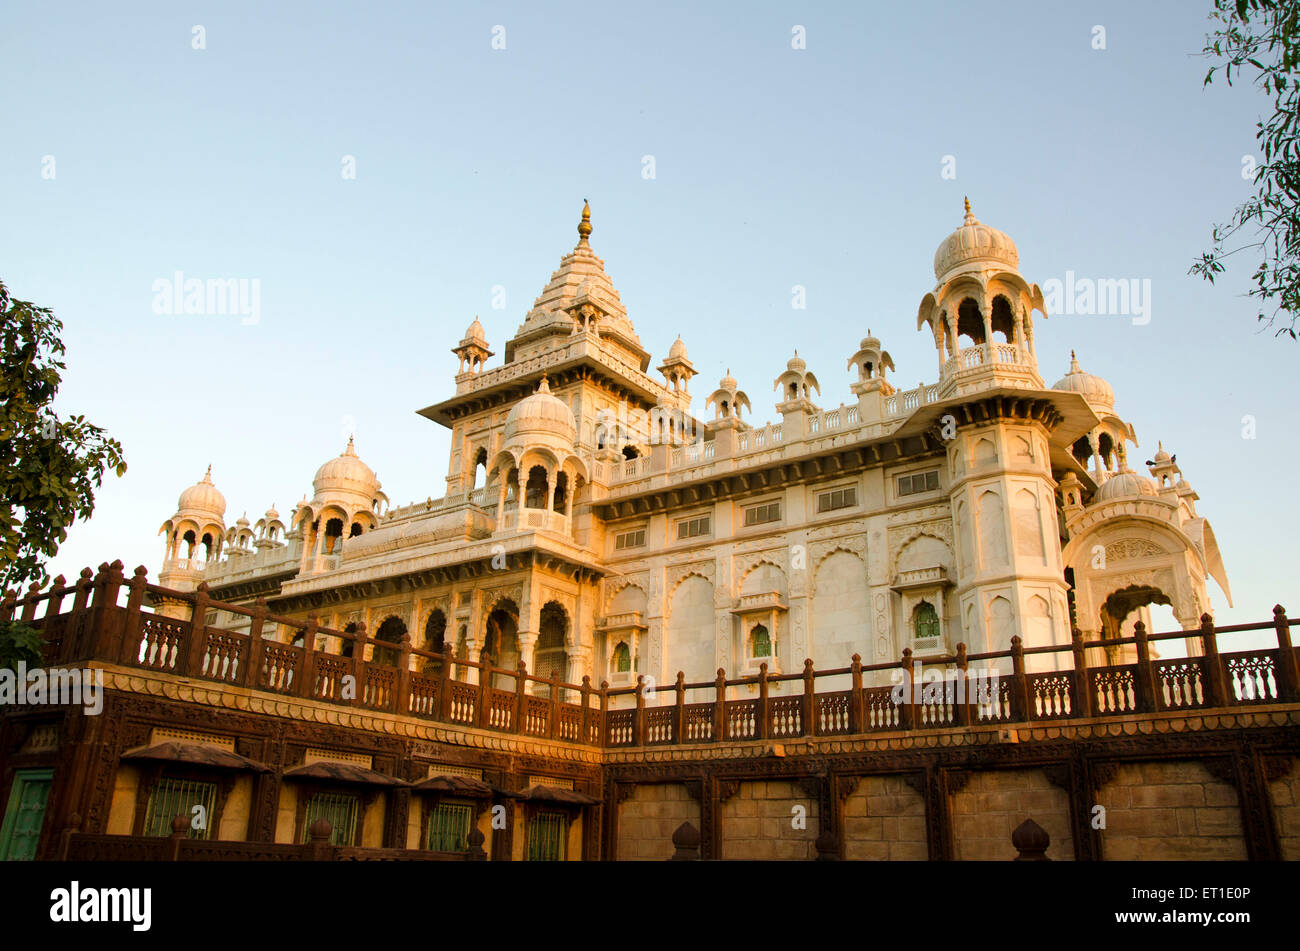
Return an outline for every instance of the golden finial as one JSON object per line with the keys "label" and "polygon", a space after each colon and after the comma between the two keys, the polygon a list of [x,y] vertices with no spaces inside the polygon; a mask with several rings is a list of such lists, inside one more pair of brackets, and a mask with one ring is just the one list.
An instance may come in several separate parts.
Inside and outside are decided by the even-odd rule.
{"label": "golden finial", "polygon": [[964,210],[967,215],[971,214],[971,208],[968,196],[964,196]]}
{"label": "golden finial", "polygon": [[584,197],[584,204],[581,221],[577,228],[580,238],[580,244],[586,243],[592,231],[590,207],[588,201]]}

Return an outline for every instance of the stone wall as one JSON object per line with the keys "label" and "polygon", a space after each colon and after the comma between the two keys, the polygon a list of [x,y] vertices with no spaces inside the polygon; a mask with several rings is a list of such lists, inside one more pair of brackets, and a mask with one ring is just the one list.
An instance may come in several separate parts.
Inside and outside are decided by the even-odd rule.
{"label": "stone wall", "polygon": [[631,797],[621,804],[618,819],[617,860],[667,860],[673,855],[672,834],[684,822],[689,822],[698,830],[701,825],[699,803],[689,795],[684,784],[644,784],[638,786]]}
{"label": "stone wall", "polygon": [[1099,792],[1099,804],[1106,808],[1106,825],[1101,834],[1105,860],[1247,860],[1236,789],[1214,777],[1198,762],[1191,760],[1174,761],[1119,765],[1115,775]]}
{"label": "stone wall", "polygon": [[[731,860],[811,860],[816,858],[815,840],[819,832],[819,811],[817,802],[796,784],[788,781],[742,782],[736,792],[723,803],[720,812],[722,847],[721,858]],[[795,806],[802,806],[804,811],[801,818]],[[796,817],[803,828],[795,828]]]}
{"label": "stone wall", "polygon": [[1290,770],[1286,775],[1269,782],[1269,793],[1274,812],[1281,848],[1281,857],[1288,861],[1300,860],[1300,758],[1292,757],[1290,764]]}
{"label": "stone wall", "polygon": [[863,778],[844,804],[844,855],[847,860],[925,861],[929,858],[925,820],[924,800],[899,776],[871,776]]}
{"label": "stone wall", "polygon": [[1047,858],[1054,860],[1074,860],[1074,852],[1069,821],[1069,796],[1065,790],[1050,783],[1041,769],[1015,769],[972,772],[966,785],[952,796],[954,857],[959,860],[1013,860],[1018,854],[1011,842],[1012,831],[1030,817],[1050,834]]}

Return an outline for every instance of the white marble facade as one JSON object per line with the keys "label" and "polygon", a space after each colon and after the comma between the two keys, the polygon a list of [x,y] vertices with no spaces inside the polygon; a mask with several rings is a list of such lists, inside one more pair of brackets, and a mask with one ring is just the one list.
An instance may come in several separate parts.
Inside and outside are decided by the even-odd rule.
{"label": "white marble facade", "polygon": [[1068,643],[1072,624],[1091,636],[1129,631],[1151,603],[1168,603],[1185,629],[1211,609],[1206,579],[1228,591],[1217,543],[1174,459],[1161,447],[1143,476],[1129,468],[1126,450],[1137,442],[1105,381],[1073,365],[1053,387],[1040,376],[1034,345],[1035,317],[1045,317],[1042,291],[1021,276],[1012,239],[975,219],[968,207],[962,225],[942,242],[935,256],[936,286],[922,298],[916,325],[934,335],[939,381],[901,392],[886,379],[894,361],[869,330],[848,359],[847,403],[821,408],[822,385],[796,352],[774,382],[781,420],[755,427],[748,396],[729,372],[694,417],[690,384],[695,371],[680,337],[655,372],[601,260],[590,247],[591,217],[584,207],[578,245],[565,256],[504,351],[500,367],[476,318],[453,351],[459,359],[454,395],[420,412],[452,432],[444,496],[394,509],[352,444],[318,470],[312,489],[282,522],[273,505],[254,526],[245,516],[226,527],[225,501],[208,475],[184,494],[166,523],[163,585],[186,590],[205,580],[215,596],[240,603],[264,595],[276,612],[298,616],[315,613],[328,628],[364,621],[370,634],[434,649],[453,643],[460,654],[577,680],[630,684],[639,675],[669,685],[682,670],[688,683],[768,669],[797,674],[810,657],[818,670],[896,661],[907,647],[923,658],[949,653],[962,641],[970,652],[1006,650],[1014,633],[1029,647]]}

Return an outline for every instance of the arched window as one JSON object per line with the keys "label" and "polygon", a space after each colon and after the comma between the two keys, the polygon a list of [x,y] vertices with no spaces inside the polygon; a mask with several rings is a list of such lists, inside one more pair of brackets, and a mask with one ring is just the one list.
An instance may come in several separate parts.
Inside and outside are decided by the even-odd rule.
{"label": "arched window", "polygon": [[635,447],[631,445],[625,445],[622,450],[622,454],[625,460],[630,460],[638,458],[638,453]]}
{"label": "arched window", "polygon": [[542,466],[534,466],[530,469],[525,489],[525,508],[545,508],[547,491],[547,472]]}
{"label": "arched window", "polygon": [[621,642],[616,645],[613,653],[612,666],[615,673],[626,673],[631,671],[631,656],[629,647],[626,643]]}
{"label": "arched window", "polygon": [[[351,658],[354,652],[354,641],[350,639],[343,639],[341,646],[341,656]],[[357,634],[358,627],[356,623],[348,623],[343,630],[344,634]]]}
{"label": "arched window", "polygon": [[919,639],[935,638],[940,636],[940,620],[934,606],[927,601],[922,601],[915,608],[913,614],[913,620],[914,638]]}
{"label": "arched window", "polygon": [[772,646],[768,629],[760,623],[752,629],[750,636],[751,657],[762,658],[772,656]]}
{"label": "arched window", "polygon": [[360,523],[354,522],[351,526],[349,532],[349,537],[356,537],[361,535],[363,531],[363,527]]}
{"label": "arched window", "polygon": [[[535,676],[541,679],[548,679],[553,675],[563,681],[567,675],[567,657],[564,646],[568,622],[566,613],[560,605],[552,601],[543,606],[540,617],[539,634],[535,650]],[[539,694],[549,695],[548,689],[539,686]]]}
{"label": "arched window", "polygon": [[[391,615],[382,622],[375,635],[376,641],[399,645],[407,632],[407,628],[400,618]],[[399,662],[399,652],[393,647],[382,647],[376,644],[372,657],[373,663],[396,667]]]}
{"label": "arched window", "polygon": [[326,521],[325,534],[324,550],[326,554],[333,554],[339,546],[339,541],[341,540],[343,532],[343,520],[336,518],[332,518]]}
{"label": "arched window", "polygon": [[553,510],[557,512],[563,512],[565,507],[565,500],[567,492],[568,484],[567,474],[562,472],[557,474],[553,506]]}
{"label": "arched window", "polygon": [[423,649],[428,651],[441,653],[445,651],[445,644],[446,618],[441,610],[435,609],[428,617],[425,627]]}

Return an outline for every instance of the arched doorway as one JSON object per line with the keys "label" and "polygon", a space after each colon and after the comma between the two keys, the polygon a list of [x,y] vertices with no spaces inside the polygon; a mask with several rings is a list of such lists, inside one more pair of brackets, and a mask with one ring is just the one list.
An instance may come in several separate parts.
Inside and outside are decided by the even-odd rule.
{"label": "arched doorway", "polygon": [[[446,641],[445,637],[447,624],[445,614],[439,609],[434,609],[426,620],[422,645],[423,650],[441,654],[446,651]],[[422,673],[431,676],[436,675],[441,672],[442,661],[425,659],[420,669]]]}
{"label": "arched doorway", "polygon": [[[518,609],[513,601],[503,600],[498,603],[489,614],[486,622],[483,645],[479,658],[480,662],[499,668],[516,669],[519,661],[518,642]],[[514,677],[498,673],[491,684],[496,688],[510,690],[515,688]]]}
{"label": "arched doorway", "polygon": [[[1151,605],[1171,605],[1171,599],[1159,588],[1148,585],[1131,585],[1110,593],[1102,603],[1100,612],[1101,638],[1107,639],[1131,636],[1133,623],[1140,620],[1147,626],[1148,633],[1152,633],[1150,626],[1150,612],[1146,609]],[[1131,645],[1103,647],[1107,663],[1111,665],[1135,663],[1137,659],[1135,646]],[[1162,641],[1152,645],[1152,657],[1176,656],[1180,643],[1176,641]]]}
{"label": "arched doorway", "polygon": [[[554,675],[563,682],[567,676],[567,655],[565,651],[565,639],[568,627],[568,618],[564,610],[558,603],[551,601],[544,605],[541,612],[539,635],[535,650],[534,669],[534,676],[540,679],[548,679]],[[549,687],[537,684],[537,694],[549,697]]]}
{"label": "arched doorway", "polygon": [[388,644],[400,644],[407,631],[405,623],[399,618],[391,615],[382,622],[375,635],[376,644],[373,651],[372,662],[378,664],[394,667],[398,665],[400,656],[398,650],[393,647],[381,646],[381,642]]}

